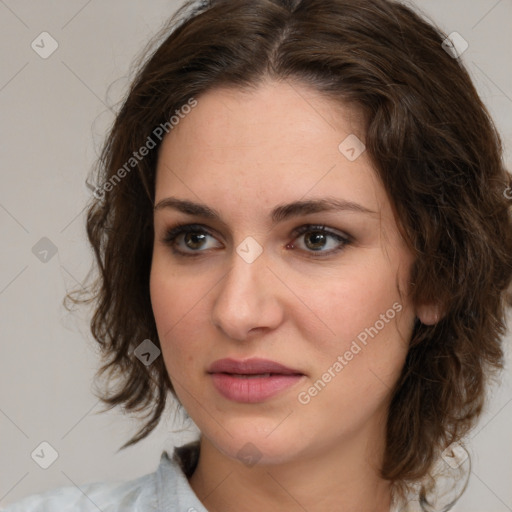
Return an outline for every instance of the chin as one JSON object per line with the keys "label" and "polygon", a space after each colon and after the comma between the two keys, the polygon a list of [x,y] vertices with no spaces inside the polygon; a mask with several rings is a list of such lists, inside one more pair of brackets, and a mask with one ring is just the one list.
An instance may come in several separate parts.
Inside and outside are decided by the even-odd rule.
{"label": "chin", "polygon": [[203,433],[215,447],[226,456],[239,461],[250,467],[255,464],[262,465],[275,465],[287,463],[293,460],[307,449],[307,444],[315,441],[304,438],[299,426],[292,433],[290,429],[292,425],[285,427],[277,421],[266,419],[257,420],[253,419],[241,419],[237,421],[227,421],[223,424],[227,428],[218,430],[211,437],[207,432]]}

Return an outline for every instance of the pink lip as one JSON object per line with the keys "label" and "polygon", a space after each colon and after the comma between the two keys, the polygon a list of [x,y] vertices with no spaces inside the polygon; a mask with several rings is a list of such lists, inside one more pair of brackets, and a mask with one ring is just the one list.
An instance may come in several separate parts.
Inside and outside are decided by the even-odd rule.
{"label": "pink lip", "polygon": [[[254,403],[261,402],[285,390],[297,383],[305,375],[301,372],[287,367],[273,361],[255,358],[242,361],[231,359],[222,359],[215,362],[208,368],[208,373],[212,375],[213,384],[219,393],[226,398],[233,401],[247,403]],[[246,377],[253,374],[255,377]]]}

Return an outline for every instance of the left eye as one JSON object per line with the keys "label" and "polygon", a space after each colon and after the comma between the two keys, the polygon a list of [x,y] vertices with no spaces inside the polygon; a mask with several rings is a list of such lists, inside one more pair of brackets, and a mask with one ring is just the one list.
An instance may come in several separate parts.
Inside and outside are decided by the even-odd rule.
{"label": "left eye", "polygon": [[[286,246],[287,249],[295,249],[297,244],[299,250],[308,253],[309,256],[318,257],[329,255],[338,252],[351,243],[351,238],[329,230],[324,226],[316,226],[306,225],[298,228],[292,233],[293,241]],[[162,241],[173,249],[174,253],[178,255],[189,256],[197,256],[209,249],[213,249],[223,247],[219,242],[208,245],[208,239],[217,240],[212,234],[200,225],[188,224],[190,225],[178,225],[168,230],[165,235]],[[297,243],[302,238],[303,242]]]}
{"label": "left eye", "polygon": [[350,239],[346,236],[330,231],[324,226],[303,226],[294,231],[295,239],[291,244],[288,244],[287,248],[295,248],[295,241],[296,240],[304,239],[299,248],[308,252],[319,253],[322,255],[335,253],[341,250],[350,243]]}

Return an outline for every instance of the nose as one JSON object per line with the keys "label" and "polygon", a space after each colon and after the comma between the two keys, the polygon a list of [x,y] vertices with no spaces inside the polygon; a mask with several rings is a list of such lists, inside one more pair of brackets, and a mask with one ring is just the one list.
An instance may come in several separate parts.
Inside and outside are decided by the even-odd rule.
{"label": "nose", "polygon": [[247,262],[234,251],[232,258],[231,268],[215,289],[216,294],[212,311],[212,321],[225,335],[234,340],[243,341],[256,332],[263,332],[274,329],[279,326],[283,319],[283,305],[276,292],[279,288],[279,281],[267,266],[267,261],[264,253],[251,263]]}

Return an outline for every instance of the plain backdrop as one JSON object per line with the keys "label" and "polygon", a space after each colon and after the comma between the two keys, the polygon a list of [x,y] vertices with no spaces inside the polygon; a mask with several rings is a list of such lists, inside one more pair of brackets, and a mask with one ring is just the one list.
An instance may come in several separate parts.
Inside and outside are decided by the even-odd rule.
{"label": "plain backdrop", "polygon": [[[131,479],[156,470],[161,452],[195,437],[194,425],[183,425],[172,404],[158,430],[136,446],[118,453],[117,449],[135,432],[136,421],[118,411],[96,414],[101,407],[91,388],[98,363],[97,350],[88,329],[87,312],[71,315],[61,306],[65,291],[80,285],[92,263],[92,255],[84,234],[84,207],[91,193],[84,183],[128,83],[130,64],[181,2],[165,0],[107,0],[0,0],[0,37],[2,64],[0,71],[0,177],[0,322],[1,336],[0,383],[0,504],[12,503],[29,494],[64,485],[78,485],[93,481]],[[462,57],[471,74],[502,135],[505,144],[507,165],[512,169],[512,0],[419,0],[415,3],[447,33],[458,32],[470,45]],[[454,510],[468,512],[512,512],[512,384],[510,376],[510,336],[506,341],[508,362],[501,385],[494,388],[485,413],[467,445],[474,461],[469,489]],[[47,470],[40,467],[30,455],[44,442],[49,443],[59,456]],[[57,48],[47,59],[40,56],[57,44]],[[40,247],[47,251],[41,261]]]}

